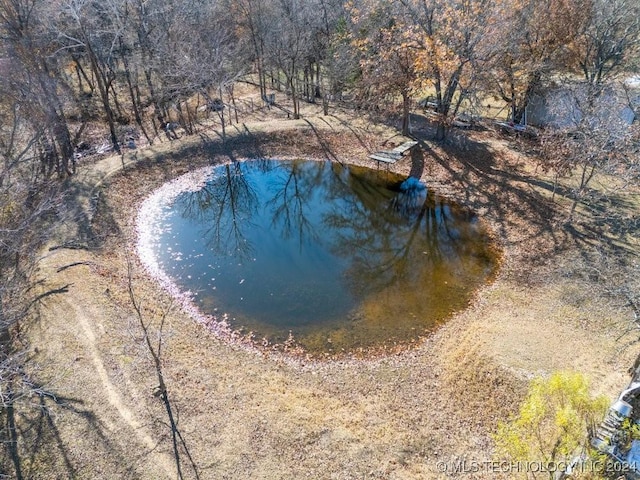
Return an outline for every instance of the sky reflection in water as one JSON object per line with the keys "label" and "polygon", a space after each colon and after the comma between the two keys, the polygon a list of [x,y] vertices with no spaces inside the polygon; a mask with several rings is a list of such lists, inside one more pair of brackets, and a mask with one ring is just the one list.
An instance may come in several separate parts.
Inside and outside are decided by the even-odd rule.
{"label": "sky reflection in water", "polygon": [[196,293],[195,301],[205,313],[228,314],[232,326],[279,344],[292,332],[297,343],[313,354],[353,351],[414,340],[466,305],[474,290],[488,279],[495,267],[495,254],[474,214],[422,190],[400,191],[399,186],[403,179],[385,172],[327,162],[254,160],[216,167],[205,186],[198,191],[181,193],[164,219],[164,231],[159,240],[157,256],[161,265],[180,287]]}

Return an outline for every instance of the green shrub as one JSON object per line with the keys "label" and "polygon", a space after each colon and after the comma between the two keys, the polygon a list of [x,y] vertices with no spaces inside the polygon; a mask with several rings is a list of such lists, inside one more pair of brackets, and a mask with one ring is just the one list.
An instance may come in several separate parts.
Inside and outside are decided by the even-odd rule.
{"label": "green shrub", "polygon": [[[587,448],[590,430],[601,421],[610,402],[605,396],[593,397],[589,394],[588,382],[585,377],[578,373],[557,372],[546,378],[536,378],[531,382],[528,393],[517,414],[507,421],[499,422],[497,431],[493,437],[498,455],[512,462],[538,462],[543,465],[556,464],[565,464]],[[549,471],[549,478],[553,478],[553,472]]]}

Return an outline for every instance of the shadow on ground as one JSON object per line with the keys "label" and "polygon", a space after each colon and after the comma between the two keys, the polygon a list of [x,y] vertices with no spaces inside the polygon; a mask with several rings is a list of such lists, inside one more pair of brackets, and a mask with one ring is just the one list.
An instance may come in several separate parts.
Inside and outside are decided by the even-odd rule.
{"label": "shadow on ground", "polygon": [[[45,471],[64,472],[68,479],[82,477],[86,474],[85,469],[90,472],[92,465],[84,464],[84,460],[76,456],[69,447],[68,439],[63,438],[58,421],[73,422],[78,430],[82,432],[83,441],[101,453],[102,462],[109,465],[120,478],[127,479],[139,478],[131,454],[109,440],[109,429],[101,423],[93,412],[84,408],[82,400],[57,395],[36,384],[28,382],[28,390],[22,392],[24,396],[15,398],[10,407],[3,410],[1,415],[3,426],[7,426],[7,442],[9,453],[7,462],[1,466],[0,472],[9,478],[24,479],[40,479]],[[141,462],[149,452],[139,452],[136,461]]]}
{"label": "shadow on ground", "polygon": [[[446,143],[436,146],[429,142],[428,130],[424,136],[415,134],[420,147],[412,150],[409,175],[426,179],[427,185],[490,218],[497,237],[507,248],[518,249],[518,259],[532,268],[517,269],[525,282],[536,265],[552,266],[555,256],[574,248],[586,257],[598,246],[614,250],[621,248],[610,236],[610,222],[593,223],[591,218],[566,220],[566,211],[542,192],[554,191],[560,197],[571,198],[572,192],[564,186],[559,187],[524,172],[516,158],[497,152],[493,144],[456,134]],[[346,153],[343,147],[345,134],[307,122],[308,128],[271,133],[250,131],[246,128],[235,135],[224,138],[200,132],[200,142],[174,152],[151,154],[123,172],[135,187],[135,181],[146,182],[151,173],[155,184],[159,185],[196,167],[226,161],[294,155],[314,156],[347,163],[355,150]],[[42,393],[37,397],[37,408],[20,404],[14,415],[20,417],[20,437],[25,439],[21,449],[12,457],[12,465],[1,465],[10,474],[19,471],[22,478],[37,478],[39,466],[53,462],[71,478],[83,476],[83,460],[72,456],[57,424],[57,418],[80,425],[86,432],[86,441],[94,443],[94,449],[103,452],[105,460],[121,478],[136,478],[136,462],[142,463],[150,452],[140,452],[135,456],[110,442],[104,425],[79,400]],[[86,248],[102,248],[110,237],[120,235],[112,206],[92,185],[75,185],[70,192],[70,199],[81,197],[89,199],[88,208],[72,204],[69,211],[74,224],[61,241],[61,245],[80,245]],[[372,144],[362,133],[353,131],[351,135],[359,157],[365,158]],[[595,205],[594,209],[599,215],[614,218],[606,213],[611,208],[629,208],[621,199]],[[627,223],[626,230],[620,228],[613,232],[638,233],[638,223]],[[148,189],[146,185],[140,189],[141,198]]]}
{"label": "shadow on ground", "polygon": [[[579,252],[586,260],[595,248],[619,253],[632,251],[633,247],[624,239],[638,234],[638,223],[632,215],[622,213],[631,207],[613,195],[599,201],[604,205],[597,204],[595,192],[577,200],[573,190],[561,184],[555,185],[525,172],[516,155],[506,155],[497,152],[494,143],[476,140],[465,135],[457,134],[455,140],[434,146],[424,138],[416,137],[423,152],[413,152],[410,174],[416,175],[425,170],[428,186],[432,178],[436,191],[441,189],[456,200],[490,217],[497,236],[507,247],[518,248],[520,258],[530,266],[549,265],[555,256],[571,250]],[[566,205],[576,201],[583,203],[581,211],[571,216]],[[563,199],[562,204],[551,199]]]}

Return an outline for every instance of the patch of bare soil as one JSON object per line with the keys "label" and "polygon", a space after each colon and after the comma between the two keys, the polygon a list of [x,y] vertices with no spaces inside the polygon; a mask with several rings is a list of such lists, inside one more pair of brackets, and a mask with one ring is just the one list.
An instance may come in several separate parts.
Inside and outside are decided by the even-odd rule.
{"label": "patch of bare soil", "polygon": [[[224,143],[218,130],[202,131],[201,138],[161,144],[125,158],[126,172],[110,177],[106,173],[118,170],[121,158],[104,159],[86,172],[85,182],[104,186],[86,193],[94,210],[85,239],[91,249],[55,249],[43,258],[41,275],[48,287],[70,284],[69,293],[49,298],[38,323],[29,330],[32,358],[28,365],[35,377],[59,396],[52,422],[55,435],[43,435],[41,448],[24,462],[31,478],[175,478],[177,466],[165,407],[159,398],[153,364],[128,295],[127,261],[133,262],[133,286],[154,345],[162,345],[161,362],[170,400],[184,444],[179,445],[181,471],[185,478],[221,479],[360,479],[513,478],[512,474],[441,472],[457,459],[490,460],[492,453],[491,435],[499,421],[515,410],[531,377],[557,370],[580,370],[592,380],[594,391],[613,397],[627,382],[632,353],[620,350],[616,338],[623,327],[616,311],[567,277],[561,263],[580,248],[571,232],[564,227],[557,207],[541,189],[526,157],[513,153],[506,145],[479,132],[446,148],[422,140],[420,149],[394,166],[394,170],[419,176],[432,188],[477,210],[488,222],[503,253],[503,265],[495,282],[479,291],[472,304],[415,347],[370,360],[347,359],[327,362],[296,360],[225,343],[180,311],[157,285],[146,276],[134,255],[136,207],[152,190],[168,180],[199,166],[258,156],[308,156],[371,166],[367,153],[402,141],[394,131],[340,114],[322,118],[310,109],[303,120],[274,119],[270,125],[246,123],[229,128]],[[69,232],[60,242],[77,239],[77,233]]]}

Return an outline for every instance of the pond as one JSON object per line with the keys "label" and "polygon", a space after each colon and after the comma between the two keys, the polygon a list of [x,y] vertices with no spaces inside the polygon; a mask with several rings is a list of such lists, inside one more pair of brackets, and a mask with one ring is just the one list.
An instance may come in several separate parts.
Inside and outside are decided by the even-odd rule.
{"label": "pond", "polygon": [[416,342],[457,311],[466,307],[475,290],[489,279],[497,267],[496,252],[476,214],[436,195],[417,181],[381,171],[321,161],[285,161],[266,159],[238,162],[200,170],[159,190],[145,203],[139,217],[141,256],[178,290],[188,293],[189,301],[203,313],[225,321],[235,330],[253,336],[257,342],[280,348],[294,344],[314,357],[388,349]]}

